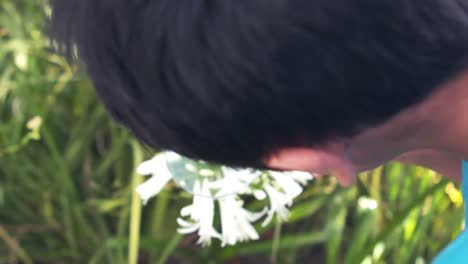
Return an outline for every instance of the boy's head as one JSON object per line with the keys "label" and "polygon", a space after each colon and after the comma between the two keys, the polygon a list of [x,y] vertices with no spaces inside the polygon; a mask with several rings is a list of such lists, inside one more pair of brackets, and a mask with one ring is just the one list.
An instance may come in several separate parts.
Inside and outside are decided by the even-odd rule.
{"label": "boy's head", "polygon": [[[468,2],[463,0],[352,0],[221,0],[51,0],[53,14],[51,28],[55,39],[84,62],[100,97],[114,117],[132,130],[137,137],[155,148],[173,150],[187,156],[237,166],[261,167],[275,164],[275,155],[290,151],[297,162],[305,150],[307,155],[347,156],[347,147],[354,144],[356,138],[369,135],[363,142],[387,140],[392,150],[385,154],[376,153],[377,148],[365,157],[377,159],[363,167],[375,165],[402,150],[396,142],[402,142],[405,131],[411,133],[407,120],[398,116],[424,101],[439,87],[464,69],[468,52]],[[386,129],[376,136],[375,128]]]}

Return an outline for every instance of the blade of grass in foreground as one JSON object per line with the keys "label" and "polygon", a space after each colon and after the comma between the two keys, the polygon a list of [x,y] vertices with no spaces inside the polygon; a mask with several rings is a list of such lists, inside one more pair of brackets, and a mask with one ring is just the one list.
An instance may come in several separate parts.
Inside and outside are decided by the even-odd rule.
{"label": "blade of grass in foreground", "polygon": [[174,253],[177,248],[178,244],[179,244],[183,237],[183,235],[176,233],[168,243],[166,247],[164,248],[160,257],[157,263],[160,264],[164,264],[166,263],[168,258]]}
{"label": "blade of grass in foreground", "polygon": [[[283,235],[280,241],[278,249],[280,250],[285,249],[292,249],[319,244],[323,243],[327,238],[327,231],[312,231],[310,232],[305,232],[297,234],[293,234]],[[226,260],[231,258],[235,256],[239,256],[263,254],[270,252],[273,244],[275,240],[266,240],[262,241],[258,241],[247,243],[239,244],[234,247],[229,247],[221,249],[219,256],[220,256],[220,259]]]}
{"label": "blade of grass in foreground", "polygon": [[367,256],[371,254],[376,245],[387,238],[392,232],[396,228],[400,227],[401,224],[412,211],[416,207],[420,206],[427,197],[444,188],[447,183],[447,180],[443,179],[442,180],[424,192],[413,199],[411,203],[399,212],[393,219],[393,220],[386,224],[387,226],[374,240],[365,247],[363,249],[356,257],[348,263],[361,263]]}
{"label": "blade of grass in foreground", "polygon": [[[130,264],[138,264],[138,254],[140,234],[141,213],[142,209],[142,205],[141,200],[139,196],[136,192],[136,188],[142,181],[142,176],[138,175],[135,171],[132,175],[132,179],[131,190],[132,194],[131,199],[130,227],[129,253],[128,262]],[[135,140],[131,142],[133,152],[134,168],[136,168],[143,160],[143,152],[140,146]]]}

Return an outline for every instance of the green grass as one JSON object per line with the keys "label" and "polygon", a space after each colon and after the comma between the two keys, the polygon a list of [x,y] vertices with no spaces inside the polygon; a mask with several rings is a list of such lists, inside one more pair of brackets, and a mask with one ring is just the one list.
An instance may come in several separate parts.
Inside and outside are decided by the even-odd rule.
{"label": "green grass", "polygon": [[[177,236],[175,220],[181,207],[190,202],[190,198],[173,187],[168,188],[143,208],[133,192],[134,186],[143,179],[133,173],[135,164],[152,154],[150,150],[138,144],[126,130],[113,122],[97,99],[90,82],[80,69],[67,63],[65,59],[53,53],[45,34],[48,9],[43,0],[2,0],[0,6],[0,263],[138,263],[164,263],[168,260],[184,260],[188,263],[242,263],[248,258],[257,263],[267,263],[271,259],[278,263],[397,263],[426,263],[460,231],[463,223],[463,212],[457,197],[458,189],[438,175],[421,168],[390,164],[361,176],[359,182],[349,189],[340,188],[332,178],[326,178],[313,182],[296,201],[289,222],[280,226],[271,225],[262,231],[262,240],[222,248],[216,242],[212,247],[203,249],[195,246],[196,236]],[[32,130],[27,127],[28,121],[37,116],[43,118],[42,126]],[[366,199],[376,200],[379,206],[373,210],[359,206]],[[251,203],[247,206],[254,209],[257,204]]]}

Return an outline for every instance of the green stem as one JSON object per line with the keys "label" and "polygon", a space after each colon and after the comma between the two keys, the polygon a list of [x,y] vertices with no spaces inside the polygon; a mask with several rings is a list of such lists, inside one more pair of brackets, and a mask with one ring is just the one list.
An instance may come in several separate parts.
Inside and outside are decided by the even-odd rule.
{"label": "green stem", "polygon": [[271,263],[274,264],[278,263],[278,254],[280,245],[281,233],[282,224],[280,220],[277,219],[275,226],[273,243],[272,244],[272,250],[271,259]]}
{"label": "green stem", "polygon": [[[130,225],[130,232],[129,251],[128,264],[138,264],[138,254],[140,235],[141,213],[142,209],[142,205],[141,200],[139,196],[136,192],[136,188],[142,181],[142,177],[135,172],[132,175],[132,180],[131,189],[132,193],[131,200]],[[140,146],[137,142],[133,141],[131,143],[133,153],[134,167],[135,169],[143,160],[143,154]]]}
{"label": "green stem", "polygon": [[151,233],[153,237],[156,237],[164,232],[164,228],[163,224],[164,222],[169,201],[170,196],[171,192],[167,190],[163,190],[158,196],[157,201],[156,200],[154,211],[153,209],[154,224],[152,227],[152,233]]}
{"label": "green stem", "polygon": [[163,264],[167,262],[167,260],[171,255],[177,248],[178,244],[179,244],[183,237],[182,235],[177,233],[177,234],[174,235],[167,245],[163,250],[161,255],[157,263],[159,264]]}
{"label": "green stem", "polygon": [[32,264],[32,260],[31,259],[26,252],[13,237],[11,237],[5,229],[4,227],[0,226],[0,239],[4,240],[5,242],[15,255],[21,259],[25,264]]}
{"label": "green stem", "polygon": [[421,194],[413,198],[413,201],[405,207],[390,220],[387,224],[386,228],[372,241],[368,245],[364,247],[362,251],[358,253],[356,257],[352,259],[350,263],[359,263],[363,262],[365,258],[371,254],[376,245],[382,241],[386,238],[406,219],[413,209],[417,208],[418,205],[422,204],[425,199],[441,189],[446,188],[447,180],[443,179],[438,183],[434,185]]}

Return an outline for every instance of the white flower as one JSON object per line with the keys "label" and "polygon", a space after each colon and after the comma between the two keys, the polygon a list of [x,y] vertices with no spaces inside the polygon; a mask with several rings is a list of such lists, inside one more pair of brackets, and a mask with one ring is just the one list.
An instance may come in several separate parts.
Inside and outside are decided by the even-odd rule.
{"label": "white flower", "polygon": [[[304,185],[314,177],[310,174],[303,172],[290,172],[282,173],[271,171],[266,173],[256,170],[243,169],[239,170],[221,166],[222,175],[218,174],[218,170],[207,169],[204,165],[200,170],[195,162],[190,162],[185,158],[173,152],[166,152],[156,155],[153,159],[143,162],[137,169],[137,173],[144,175],[151,175],[150,179],[138,186],[136,190],[144,203],[161,191],[167,183],[172,179],[193,194],[193,203],[181,209],[181,217],[177,218],[179,226],[177,231],[182,234],[197,232],[199,238],[197,242],[205,246],[211,243],[212,238],[220,239],[222,246],[233,245],[239,242],[258,239],[259,236],[252,223],[267,215],[261,226],[267,226],[276,214],[278,221],[286,221],[289,215],[289,207],[293,205],[293,200],[302,193]],[[269,197],[269,206],[258,212],[251,212],[242,207],[244,203],[240,198],[241,194],[253,195],[258,201]],[[221,232],[217,231],[214,226],[215,206],[217,200],[219,204],[221,223]],[[169,168],[177,174],[173,176]]]}
{"label": "white flower", "polygon": [[276,188],[272,186],[268,183],[264,184],[264,188],[269,198],[270,202],[270,207],[267,213],[267,217],[262,224],[262,228],[263,227],[267,226],[272,220],[275,213],[280,221],[285,221],[289,215],[289,211],[286,206],[292,206],[293,197],[281,192]]}
{"label": "white flower", "polygon": [[301,194],[303,189],[301,185],[305,185],[309,179],[310,180],[313,178],[311,174],[303,172],[289,172],[281,173],[272,171],[270,174],[278,184],[284,191],[288,196],[296,197]]}
{"label": "white flower", "polygon": [[357,203],[360,208],[366,210],[374,210],[378,207],[378,203],[376,200],[366,197],[359,197]]}
{"label": "white flower", "polygon": [[235,169],[223,166],[222,171],[224,176],[232,177],[236,178],[241,182],[249,184],[257,178],[261,173],[261,172],[257,170],[245,169]]}
{"label": "white flower", "polygon": [[181,217],[189,217],[191,221],[187,221],[181,218],[176,219],[178,223],[181,227],[177,231],[182,234],[192,233],[198,230],[199,239],[198,243],[205,246],[211,244],[211,238],[213,237],[221,239],[221,235],[213,228],[214,208],[214,200],[211,198],[209,182],[207,181],[200,182],[196,180],[194,188],[195,193],[199,193],[201,195],[194,195],[193,204],[192,204],[181,209]]}
{"label": "white flower", "polygon": [[172,175],[167,167],[164,155],[160,154],[150,160],[146,161],[139,165],[137,169],[137,173],[143,175],[152,175],[152,177],[137,187],[136,190],[145,205],[149,199],[158,194],[167,183],[168,181],[172,179]]}
{"label": "white flower", "polygon": [[[263,187],[267,194],[269,198],[270,202],[270,207],[267,214],[267,217],[262,224],[263,227],[267,226],[270,222],[275,214],[277,215],[279,221],[286,221],[289,215],[289,211],[287,207],[290,207],[292,204],[294,199],[302,193],[303,189],[301,185],[305,185],[309,179],[310,181],[313,177],[311,174],[303,172],[290,172],[282,173],[271,171],[270,174],[275,181],[279,188],[274,187],[271,183],[264,183]],[[258,191],[256,197],[262,196]]]}
{"label": "white flower", "polygon": [[222,236],[222,246],[229,245],[233,245],[240,241],[255,240],[259,238],[259,235],[251,223],[256,221],[264,215],[266,211],[266,208],[260,212],[251,212],[243,208],[243,202],[238,200],[236,196],[230,195],[219,199],[221,214]]}
{"label": "white flower", "polygon": [[220,189],[216,194],[215,198],[218,198],[229,195],[244,194],[251,193],[252,191],[249,186],[253,180],[255,180],[261,173],[257,171],[248,170],[246,169],[242,170],[238,170],[226,167],[222,167],[223,179],[217,181],[212,183],[215,188]]}
{"label": "white flower", "polygon": [[314,175],[310,173],[306,172],[298,171],[291,171],[289,172],[284,172],[283,175],[293,179],[302,185],[306,185],[308,181],[313,179],[314,177]]}

